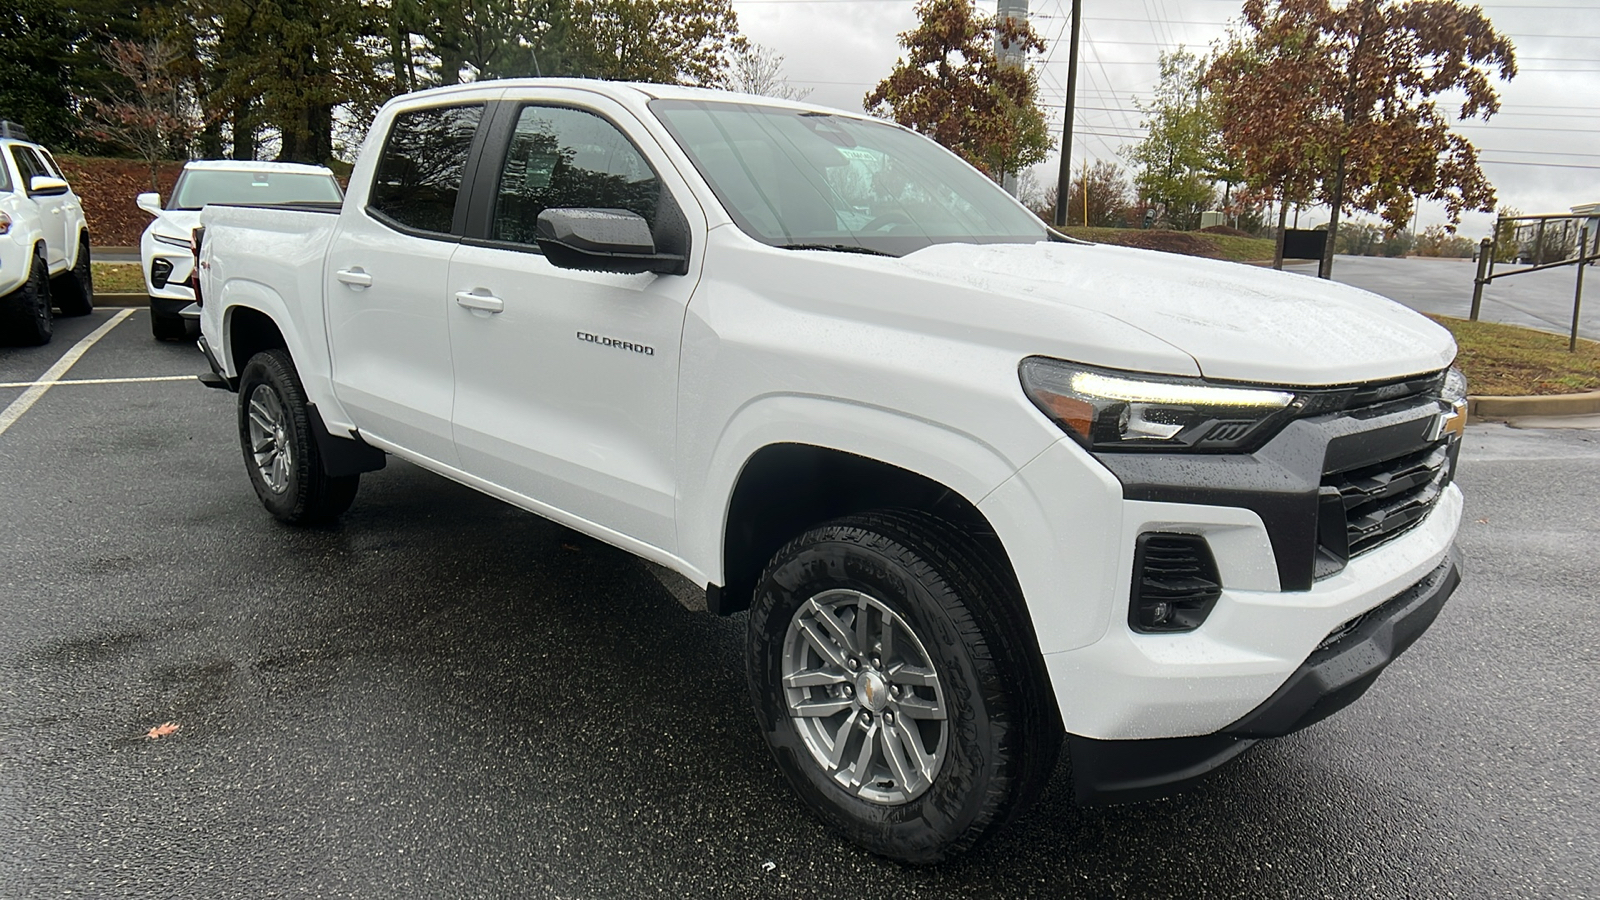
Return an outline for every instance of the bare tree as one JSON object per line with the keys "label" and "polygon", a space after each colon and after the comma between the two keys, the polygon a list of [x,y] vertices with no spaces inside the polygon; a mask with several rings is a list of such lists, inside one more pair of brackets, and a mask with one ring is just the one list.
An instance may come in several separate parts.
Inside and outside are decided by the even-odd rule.
{"label": "bare tree", "polygon": [[123,147],[139,155],[149,166],[152,190],[158,190],[158,163],[177,147],[186,147],[202,129],[201,117],[193,112],[182,93],[172,65],[181,57],[177,48],[158,39],[146,41],[113,40],[100,51],[110,69],[127,81],[128,86],[108,99],[90,98],[84,102],[85,119],[84,132],[97,140]]}
{"label": "bare tree", "polygon": [[789,100],[802,100],[811,94],[811,88],[800,89],[790,85],[782,73],[785,57],[765,47],[751,43],[731,54],[723,86],[732,91]]}

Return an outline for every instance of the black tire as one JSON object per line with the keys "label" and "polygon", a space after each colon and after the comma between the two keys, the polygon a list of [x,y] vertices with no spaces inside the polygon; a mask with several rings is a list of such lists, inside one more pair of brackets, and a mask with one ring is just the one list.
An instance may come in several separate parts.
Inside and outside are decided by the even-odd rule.
{"label": "black tire", "polygon": [[36,251],[25,283],[9,295],[0,299],[0,319],[4,324],[3,331],[13,343],[26,346],[36,346],[50,343],[53,331],[50,284],[47,264],[42,251]]}
{"label": "black tire", "polygon": [[159,313],[151,308],[151,328],[154,338],[159,341],[181,341],[189,336],[189,329],[186,320],[178,316],[170,316]]}
{"label": "black tire", "polygon": [[[901,862],[926,865],[975,846],[1017,816],[1042,793],[1058,758],[1063,735],[1014,579],[976,542],[945,522],[915,511],[884,511],[847,517],[806,532],[778,551],[755,592],[748,622],[747,675],[759,726],[781,770],[809,809],[855,844]],[[865,777],[856,763],[830,769],[804,734],[805,720],[789,711],[795,688],[783,684],[787,639],[807,601],[863,593],[896,615],[914,639],[895,638],[893,654],[921,653],[937,674],[946,719],[917,739],[923,751],[937,738],[944,748],[930,779],[912,772],[905,784],[922,792],[891,798],[865,796],[868,790],[896,791],[895,774],[852,790],[851,784]],[[801,702],[854,697],[857,705],[818,726],[862,743],[878,728],[928,728],[905,702],[933,688],[899,686],[899,666],[888,655],[864,659],[846,676],[856,679],[854,690],[840,686],[799,688]],[[883,767],[871,771],[888,772],[891,744],[900,748],[901,772],[913,757],[909,738],[880,736]],[[818,673],[831,666],[820,650],[806,649],[822,661]],[[875,727],[867,698],[878,701]],[[831,607],[849,616],[849,600]],[[882,690],[894,690],[894,700],[883,701]],[[885,674],[873,687],[866,679]],[[851,743],[842,755],[857,754]]]}
{"label": "black tire", "polygon": [[63,316],[74,317],[87,315],[94,310],[94,295],[89,237],[85,232],[81,237],[77,260],[71,270],[56,279],[51,286],[56,304]]}
{"label": "black tire", "polygon": [[[359,485],[359,475],[331,477],[325,473],[310,422],[310,414],[303,387],[287,351],[276,349],[255,354],[245,366],[240,379],[238,421],[241,446],[251,482],[264,507],[280,520],[292,524],[313,524],[335,519],[350,507]],[[259,445],[266,460],[258,459],[257,446],[252,443],[252,415],[256,415],[257,428],[273,434],[270,443]],[[287,460],[282,460],[283,450],[287,449]]]}

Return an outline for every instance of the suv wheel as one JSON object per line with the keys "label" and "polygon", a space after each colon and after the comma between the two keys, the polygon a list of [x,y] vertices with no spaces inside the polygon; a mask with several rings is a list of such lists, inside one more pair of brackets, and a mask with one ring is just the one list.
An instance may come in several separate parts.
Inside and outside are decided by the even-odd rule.
{"label": "suv wheel", "polygon": [[1042,791],[1058,756],[1061,734],[1046,687],[1028,662],[1038,654],[1017,615],[1025,615],[1012,582],[976,543],[947,523],[921,513],[894,511],[852,516],[806,532],[778,552],[757,588],[748,623],[747,674],[759,725],[780,767],[804,803],[829,825],[873,852],[904,862],[930,863],[975,845],[1012,818]]}
{"label": "suv wheel", "polygon": [[47,264],[42,251],[36,249],[27,280],[22,286],[0,301],[0,314],[13,341],[18,344],[31,346],[48,344],[52,336],[51,295]]}
{"label": "suv wheel", "polygon": [[325,473],[310,423],[310,412],[302,385],[287,351],[277,349],[255,354],[245,366],[240,379],[238,423],[242,451],[251,482],[262,504],[278,519],[293,524],[310,524],[335,519],[350,507],[359,483],[359,475],[331,477]]}
{"label": "suv wheel", "polygon": [[178,316],[170,316],[159,313],[152,306],[151,313],[151,328],[153,337],[159,341],[179,341],[189,337],[188,325],[185,319]]}
{"label": "suv wheel", "polygon": [[51,286],[55,301],[63,316],[73,317],[86,315],[93,311],[94,305],[90,244],[88,234],[81,235],[77,260],[71,270],[55,280]]}

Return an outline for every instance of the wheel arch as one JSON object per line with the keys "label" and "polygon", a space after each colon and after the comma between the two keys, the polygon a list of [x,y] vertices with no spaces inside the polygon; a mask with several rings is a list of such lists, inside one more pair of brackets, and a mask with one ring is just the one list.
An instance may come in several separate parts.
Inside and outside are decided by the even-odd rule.
{"label": "wheel arch", "polygon": [[910,509],[932,514],[950,523],[989,552],[1011,580],[1016,580],[1002,542],[973,499],[935,479],[905,467],[848,451],[804,442],[777,442],[762,446],[746,459],[729,494],[721,536],[722,584],[710,587],[708,602],[721,615],[747,608],[763,568],[782,545],[805,530],[832,519],[876,509]]}
{"label": "wheel arch", "polygon": [[258,308],[241,304],[233,304],[226,309],[224,321],[226,338],[224,351],[230,371],[237,377],[251,358],[261,352],[273,349],[282,349],[288,352],[292,360],[297,362],[299,357],[274,318],[268,313]]}

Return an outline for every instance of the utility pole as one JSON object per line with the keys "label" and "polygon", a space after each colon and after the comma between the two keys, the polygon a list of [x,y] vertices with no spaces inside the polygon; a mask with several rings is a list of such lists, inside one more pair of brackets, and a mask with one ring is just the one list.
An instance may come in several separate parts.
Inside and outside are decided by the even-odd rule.
{"label": "utility pole", "polygon": [[1066,222],[1066,206],[1069,200],[1072,138],[1078,68],[1078,54],[1081,19],[1081,0],[1073,0],[1070,25],[1069,70],[1067,81],[1058,183],[1058,195],[1055,207],[1055,225],[1062,228]]}
{"label": "utility pole", "polygon": [[[1001,68],[1021,69],[1026,65],[1025,49],[1020,45],[1014,45],[1004,40],[1001,34],[997,33],[995,39],[995,53]],[[997,19],[1002,25],[1008,20],[1012,20],[1019,26],[1025,27],[1028,21],[1029,11],[1029,0],[998,0],[997,11]],[[1011,195],[1016,196],[1018,191],[1018,173],[1004,172],[1002,176],[1002,186]]]}

